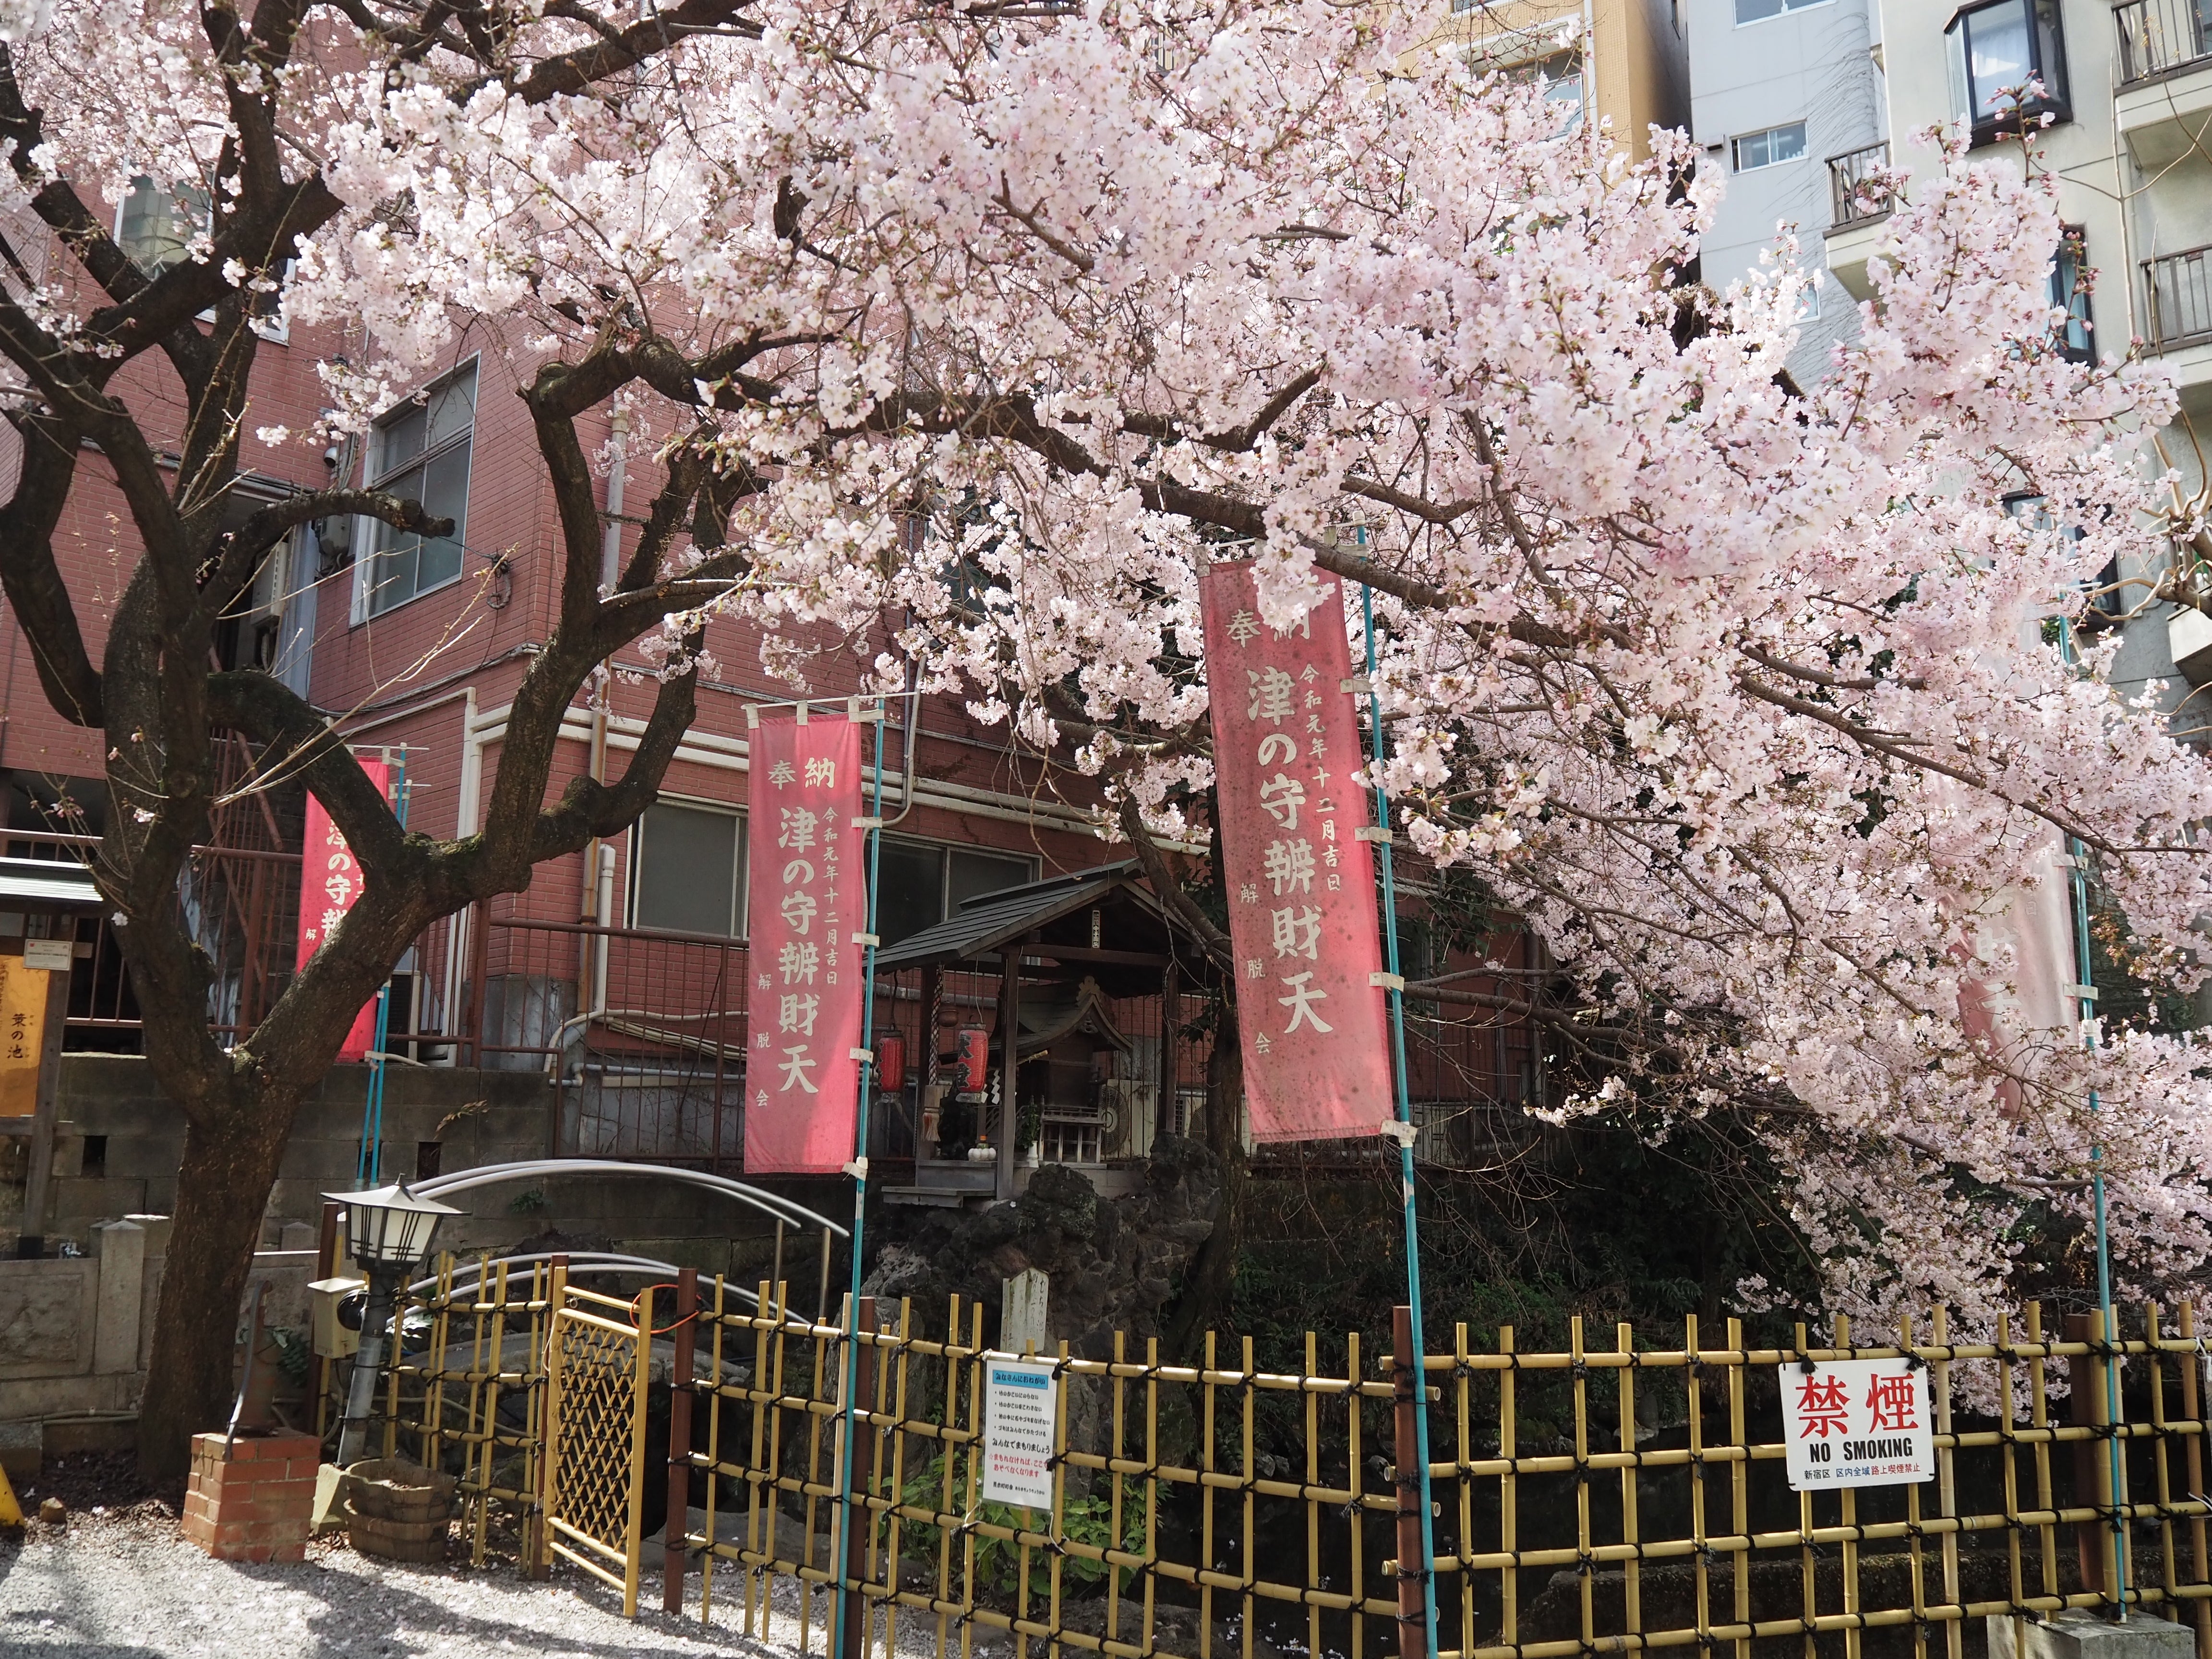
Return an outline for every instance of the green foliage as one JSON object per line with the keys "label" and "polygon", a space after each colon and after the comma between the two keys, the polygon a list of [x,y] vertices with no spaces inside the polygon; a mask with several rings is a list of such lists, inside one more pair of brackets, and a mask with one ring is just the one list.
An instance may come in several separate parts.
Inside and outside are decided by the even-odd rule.
{"label": "green foliage", "polygon": [[[1122,1537],[1117,1546],[1112,1537],[1110,1500],[1103,1492],[1062,1498],[1062,1535],[1069,1540],[1101,1549],[1114,1547],[1134,1555],[1145,1553],[1146,1537],[1142,1502],[1124,1495]],[[1022,1552],[1017,1543],[977,1532],[973,1534],[978,1587],[1009,1595],[1016,1589]],[[965,1521],[1033,1533],[1049,1530],[1049,1513],[979,1499],[972,1510],[963,1511]],[[907,1480],[900,1493],[902,1504],[944,1513],[945,1461],[941,1452]],[[1062,1591],[1102,1585],[1109,1570],[1105,1563],[1071,1553],[1061,1558]],[[908,1518],[901,1522],[901,1553],[934,1553],[942,1534],[936,1524]],[[1051,1555],[1034,1547],[1029,1551],[1028,1589],[1033,1596],[1049,1592]],[[970,1453],[957,1454],[952,1480],[952,1504],[962,1504],[969,1488]],[[958,1564],[959,1540],[955,1538],[955,1565]]]}
{"label": "green foliage", "polygon": [[[1780,1184],[1747,1129],[1717,1121],[1648,1140],[1620,1127],[1548,1131],[1522,1158],[1495,1172],[1422,1170],[1419,1188],[1425,1331],[1430,1352],[1449,1352],[1462,1323],[1470,1349],[1494,1351],[1500,1326],[1512,1326],[1521,1351],[1564,1351],[1577,1316],[1591,1348],[1613,1348],[1618,1322],[1632,1322],[1644,1347],[1680,1347],[1689,1315],[1718,1343],[1739,1283],[1754,1273],[1809,1306],[1815,1287],[1802,1243],[1774,1205]],[[1367,1374],[1389,1348],[1391,1307],[1406,1300],[1403,1224],[1395,1169],[1378,1177],[1256,1182],[1249,1188],[1248,1233],[1224,1323],[1224,1335],[1251,1336],[1262,1370],[1297,1370],[1303,1364],[1305,1333],[1316,1333],[1320,1366],[1335,1371],[1345,1363],[1345,1334],[1358,1331]],[[1548,1381],[1527,1374],[1521,1382],[1522,1449],[1541,1445],[1551,1425],[1572,1421],[1566,1403],[1545,1397]],[[1260,1446],[1288,1455],[1304,1444],[1297,1400],[1267,1393],[1257,1401]],[[1759,1342],[1788,1340],[1787,1317],[1775,1315],[1746,1322]],[[1638,1383],[1643,1406],[1661,1413],[1674,1408],[1657,1381]],[[1325,1413],[1325,1439],[1340,1431]]]}
{"label": "green foliage", "polygon": [[313,1358],[311,1343],[306,1333],[290,1328],[270,1327],[266,1332],[276,1352],[276,1364],[281,1374],[295,1385],[304,1386],[307,1382]]}

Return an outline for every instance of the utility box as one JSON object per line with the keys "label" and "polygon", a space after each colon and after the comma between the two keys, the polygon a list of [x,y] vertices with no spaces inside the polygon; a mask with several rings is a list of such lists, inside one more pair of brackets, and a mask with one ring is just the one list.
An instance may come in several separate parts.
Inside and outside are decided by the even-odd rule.
{"label": "utility box", "polygon": [[2169,618],[2167,624],[2169,653],[2177,667],[2192,686],[2201,686],[2212,680],[2212,619],[2195,609],[2184,609]]}
{"label": "utility box", "polygon": [[366,1281],[356,1278],[336,1277],[310,1282],[307,1287],[311,1297],[312,1351],[316,1356],[327,1359],[349,1358],[357,1352],[361,1338],[357,1322],[350,1328],[339,1318],[339,1308],[351,1296],[365,1291]]}

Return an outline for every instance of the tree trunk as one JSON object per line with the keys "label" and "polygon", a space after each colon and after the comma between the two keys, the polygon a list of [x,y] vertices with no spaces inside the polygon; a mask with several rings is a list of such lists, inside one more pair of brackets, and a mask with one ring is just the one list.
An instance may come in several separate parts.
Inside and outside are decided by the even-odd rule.
{"label": "tree trunk", "polygon": [[1186,1357],[1196,1352],[1202,1334],[1228,1306],[1242,1244],[1243,1199],[1247,1174],[1243,1138],[1242,1064],[1234,1002],[1229,1002],[1218,1024],[1208,1062],[1205,1139],[1217,1164],[1219,1195],[1211,1232],[1199,1249],[1178,1298],[1166,1334],[1169,1352]]}
{"label": "tree trunk", "polygon": [[226,1425],[234,1395],[234,1322],[284,1148],[289,1114],[265,1100],[214,1129],[188,1125],[153,1337],[154,1362],[141,1408],[137,1443],[140,1469],[149,1480],[167,1480],[186,1473],[191,1435]]}

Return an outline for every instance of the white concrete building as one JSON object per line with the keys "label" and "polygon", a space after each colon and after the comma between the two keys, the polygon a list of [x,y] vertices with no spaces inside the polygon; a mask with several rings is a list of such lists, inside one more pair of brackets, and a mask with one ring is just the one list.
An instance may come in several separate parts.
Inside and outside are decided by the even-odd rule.
{"label": "white concrete building", "polygon": [[[1915,136],[1936,125],[1970,129],[1978,153],[2017,158],[2015,90],[2039,81],[2044,97],[2026,113],[2055,118],[2036,140],[2042,163],[2057,175],[2066,237],[2052,252],[2052,301],[2075,313],[2068,343],[2086,357],[2140,350],[2172,366],[2182,387],[2183,417],[2160,435],[2166,459],[2185,476],[2184,499],[2199,509],[2212,448],[2212,0],[1688,0],[1693,133],[1708,166],[1727,169],[1729,194],[1705,251],[1703,276],[1717,288],[1756,268],[1784,221],[1796,225],[1806,259],[1828,267],[1790,370],[1804,384],[1825,373],[1833,343],[1853,337],[1887,216],[1852,193],[1868,166],[1889,161],[1912,174],[1936,165],[1935,151]],[[2169,682],[2165,700],[2184,735],[2212,738],[2212,621],[2197,611],[2151,600],[2152,585],[2173,571],[2169,565],[2105,574],[2124,586],[2100,602],[2113,614],[2134,611],[2113,674],[2117,689],[2133,696],[2154,678]]]}
{"label": "white concrete building", "polygon": [[[1687,0],[1692,137],[1703,152],[1703,167],[1725,175],[1726,194],[1702,255],[1704,279],[1717,289],[1759,269],[1783,224],[1795,227],[1808,265],[1824,264],[1824,234],[1838,215],[1838,178],[1851,179],[1867,161],[1881,158],[1888,131],[1880,59],[1881,0]],[[1856,336],[1856,314],[1851,295],[1826,278],[1810,295],[1801,341],[1790,361],[1792,377],[1807,385],[1826,373],[1834,343]]]}

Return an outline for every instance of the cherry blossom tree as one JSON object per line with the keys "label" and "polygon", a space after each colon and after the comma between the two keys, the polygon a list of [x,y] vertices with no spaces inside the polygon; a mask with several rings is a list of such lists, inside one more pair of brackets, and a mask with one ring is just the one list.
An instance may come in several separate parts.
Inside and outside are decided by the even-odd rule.
{"label": "cherry blossom tree", "polygon": [[[1152,846],[1210,777],[1196,573],[1227,551],[1258,558],[1266,619],[1287,624],[1332,580],[1375,588],[1390,759],[1381,769],[1423,854],[1472,869],[1544,944],[1565,984],[1492,999],[1618,1057],[1567,1109],[1636,1123],[1747,1114],[1789,1170],[1839,1305],[1990,1307],[2006,1288],[2005,1224],[2032,1203],[2078,1210],[2094,1144],[2139,1277],[2187,1277],[2206,1253],[2205,1087],[2185,1037],[2039,1029],[1986,1017],[2019,973],[2012,918],[2078,842],[2126,915],[2139,971],[2186,985],[2211,875],[2191,832],[2212,810],[2212,770],[2046,636],[2110,558],[2164,559],[2168,536],[2140,448],[2173,398],[2149,370],[2065,362],[2046,295],[2054,198],[2030,167],[1955,157],[1889,221],[1892,264],[1858,344],[1808,393],[1783,375],[1798,275],[1713,295],[1690,283],[1712,191],[1671,137],[1642,166],[1434,40],[1441,12],[1376,4],[884,1],[264,0],[252,9],[64,0],[14,13],[0,122],[21,191],[101,297],[85,308],[3,258],[0,343],[31,457],[5,515],[0,570],[57,708],[138,752],[99,866],[149,1006],[148,1054],[192,1125],[145,1422],[157,1467],[221,1400],[228,1322],[289,1120],[368,994],[422,927],[637,812],[689,718],[702,629],[720,615],[768,623],[772,669],[804,678],[810,653],[897,623],[875,672],[958,695],[1110,792],[1102,820]],[[419,504],[335,491],[226,534],[213,505],[234,472],[255,347],[249,313],[293,258],[289,313],[365,323],[376,360],[326,368],[337,426],[359,426],[461,330],[495,318],[510,335],[562,522],[560,618],[520,694],[484,832],[449,846],[403,835],[302,703],[263,677],[207,673],[201,640],[295,511],[420,521]],[[226,1053],[200,1022],[207,975],[169,896],[207,817],[211,724],[300,769],[362,857],[368,895],[257,1032]],[[651,633],[665,665],[655,716],[627,777],[541,807],[556,721],[615,642]],[[146,550],[94,663],[50,548],[86,439],[111,458]],[[599,587],[599,521],[575,420],[615,398],[657,444],[665,484],[616,585]],[[124,258],[86,204],[139,173],[207,188],[215,223],[190,259],[154,276]],[[179,440],[121,389],[121,367],[152,356],[182,385]]]}

